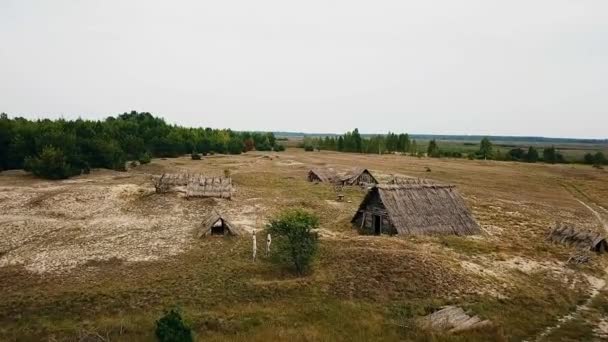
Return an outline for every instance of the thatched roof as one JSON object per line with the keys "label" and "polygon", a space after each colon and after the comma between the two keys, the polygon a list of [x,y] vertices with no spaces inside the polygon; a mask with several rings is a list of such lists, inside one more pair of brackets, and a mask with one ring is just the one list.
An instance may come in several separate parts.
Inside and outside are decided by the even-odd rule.
{"label": "thatched roof", "polygon": [[368,169],[362,168],[355,168],[348,170],[340,179],[341,182],[346,185],[354,185],[359,177],[364,173],[368,173],[372,180],[372,183],[377,184],[378,182]]}
{"label": "thatched roof", "polygon": [[608,251],[608,244],[605,237],[601,234],[589,231],[585,231],[577,230],[572,224],[557,223],[550,232],[547,239],[554,242],[572,245],[582,249],[595,251],[600,253]]}
{"label": "thatched roof", "polygon": [[480,229],[466,205],[463,199],[452,185],[431,185],[423,184],[411,185],[377,185],[370,190],[362,202],[358,211],[352,221],[355,222],[357,218],[364,210],[368,202],[378,195],[384,206],[388,217],[398,234],[440,234],[471,235],[480,233]]}
{"label": "thatched roof", "polygon": [[207,215],[203,218],[198,234],[198,238],[205,236],[210,235],[213,227],[218,221],[222,220],[225,228],[230,235],[236,235],[234,236],[242,235],[243,231],[235,226],[224,216],[218,213],[217,211],[213,210]]}
{"label": "thatched roof", "polygon": [[318,179],[322,182],[333,182],[337,180],[338,179],[338,175],[336,171],[334,169],[330,168],[315,168],[310,170],[308,175],[309,179],[309,180],[314,178]]}
{"label": "thatched roof", "polygon": [[438,184],[434,181],[429,179],[422,178],[406,177],[396,176],[387,183],[387,184],[396,185],[409,185],[434,184]]}
{"label": "thatched roof", "polygon": [[226,198],[230,199],[234,190],[232,185],[232,181],[230,177],[213,177],[209,178],[202,176],[197,177],[192,177],[187,184],[186,191],[186,197],[211,197]]}

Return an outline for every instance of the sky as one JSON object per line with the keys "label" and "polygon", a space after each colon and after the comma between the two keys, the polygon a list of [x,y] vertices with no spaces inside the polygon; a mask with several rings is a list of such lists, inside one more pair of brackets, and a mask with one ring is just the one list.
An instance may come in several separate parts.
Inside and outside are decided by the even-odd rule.
{"label": "sky", "polygon": [[180,125],[249,130],[339,133],[358,127],[362,133],[391,132],[604,138],[608,137],[608,0],[375,0],[316,0],[298,1],[272,0],[188,0],[166,1],[142,0],[0,0],[0,112],[31,118],[101,118],[132,110],[147,111]]}

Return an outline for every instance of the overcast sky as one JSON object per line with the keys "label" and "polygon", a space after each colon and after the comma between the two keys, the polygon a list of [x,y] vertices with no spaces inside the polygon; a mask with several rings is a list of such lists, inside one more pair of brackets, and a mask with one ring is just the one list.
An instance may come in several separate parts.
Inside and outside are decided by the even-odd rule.
{"label": "overcast sky", "polygon": [[0,0],[0,112],[27,117],[101,118],[130,110],[149,111],[171,122],[191,126],[229,127],[240,130],[275,130],[317,132],[341,132],[357,127],[364,133],[393,132],[452,134],[530,135],[608,138],[608,0],[488,0],[396,1],[324,0],[290,1],[281,0],[161,1],[143,0]]}

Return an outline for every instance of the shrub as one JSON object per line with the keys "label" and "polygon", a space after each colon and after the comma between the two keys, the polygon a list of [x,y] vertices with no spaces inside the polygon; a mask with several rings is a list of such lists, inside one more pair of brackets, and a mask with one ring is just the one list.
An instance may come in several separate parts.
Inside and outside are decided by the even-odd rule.
{"label": "shrub", "polygon": [[300,209],[285,211],[269,223],[267,227],[270,233],[276,236],[276,246],[273,251],[275,258],[278,262],[289,262],[293,264],[297,273],[301,275],[308,270],[316,252],[318,243],[318,235],[311,230],[318,226],[318,217]]}
{"label": "shrub", "polygon": [[276,144],[274,147],[274,151],[279,152],[285,151],[285,149],[284,145],[280,144]]}
{"label": "shrub", "polygon": [[306,152],[310,152],[314,151],[314,147],[310,145],[306,145],[305,147],[304,145],[304,149]]}
{"label": "shrub", "polygon": [[42,152],[39,157],[26,157],[24,163],[24,168],[29,171],[30,171],[35,175],[43,178],[52,179],[64,179],[70,177],[72,174],[70,166],[66,161],[65,157],[62,151],[52,146],[48,146],[43,148]]}
{"label": "shrub", "polygon": [[201,160],[201,155],[197,153],[192,153],[191,155],[191,159],[194,160]]}
{"label": "shrub", "polygon": [[150,163],[151,159],[151,157],[149,153],[147,151],[139,156],[138,160],[142,165]]}
{"label": "shrub", "polygon": [[173,309],[168,312],[156,322],[156,328],[155,332],[157,339],[161,342],[188,342],[193,341],[193,338],[191,330],[184,322],[178,310]]}

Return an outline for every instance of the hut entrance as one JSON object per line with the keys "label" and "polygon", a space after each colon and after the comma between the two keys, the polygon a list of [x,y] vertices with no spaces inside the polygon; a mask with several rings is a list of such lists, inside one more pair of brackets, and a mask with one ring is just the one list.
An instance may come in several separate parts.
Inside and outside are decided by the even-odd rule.
{"label": "hut entrance", "polygon": [[373,218],[374,234],[376,235],[380,235],[381,233],[381,217],[378,215],[374,215]]}
{"label": "hut entrance", "polygon": [[223,235],[225,234],[225,230],[226,228],[223,219],[219,219],[212,227],[211,231],[211,235]]}

